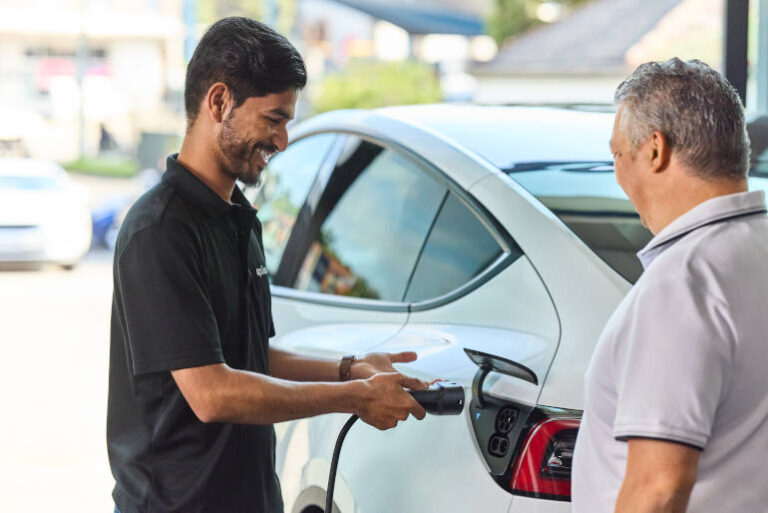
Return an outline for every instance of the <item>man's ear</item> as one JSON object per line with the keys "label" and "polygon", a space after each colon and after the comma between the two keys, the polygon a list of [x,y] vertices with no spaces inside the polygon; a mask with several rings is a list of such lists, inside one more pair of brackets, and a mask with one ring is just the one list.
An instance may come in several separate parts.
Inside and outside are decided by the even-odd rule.
{"label": "man's ear", "polygon": [[204,101],[206,110],[211,120],[216,123],[221,123],[233,106],[233,101],[231,93],[228,87],[223,82],[217,82],[210,87]]}
{"label": "man's ear", "polygon": [[663,172],[669,165],[671,154],[671,149],[668,143],[667,137],[659,131],[654,131],[650,137],[650,143],[649,147],[651,168],[652,173],[656,173]]}

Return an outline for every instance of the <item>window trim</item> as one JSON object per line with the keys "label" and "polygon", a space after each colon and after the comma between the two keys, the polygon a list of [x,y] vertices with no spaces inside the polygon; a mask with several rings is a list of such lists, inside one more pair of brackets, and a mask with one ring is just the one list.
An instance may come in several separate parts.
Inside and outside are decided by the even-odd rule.
{"label": "window trim", "polygon": [[272,295],[279,298],[295,300],[308,303],[353,309],[378,311],[385,312],[408,312],[410,304],[406,303],[344,296],[339,295],[299,290],[289,287],[277,285],[272,285]]}
{"label": "window trim", "polygon": [[[416,302],[396,302],[358,298],[298,290],[284,284],[272,283],[272,294],[276,297],[322,305],[364,310],[388,312],[418,312],[434,309],[455,301],[477,289],[489,281],[525,254],[509,233],[487,209],[467,191],[462,188],[443,170],[400,143],[388,138],[381,138],[349,129],[317,129],[303,134],[291,143],[294,143],[314,135],[327,134],[337,135],[337,139],[320,167],[300,213],[314,216],[320,196],[319,194],[312,206],[307,203],[315,190],[321,186],[323,191],[335,169],[339,157],[351,136],[382,147],[400,155],[435,179],[447,189],[447,193],[435,214],[424,242],[424,246],[449,194],[454,194],[480,222],[497,242],[502,250],[502,254],[477,275],[467,282],[444,295]],[[305,236],[304,230],[292,232],[283,254],[295,248],[297,241]],[[421,257],[422,247],[411,271],[408,283],[409,285]],[[298,216],[294,226],[300,225]],[[282,260],[278,271],[283,271]]]}
{"label": "window trim", "polygon": [[413,302],[409,304],[409,312],[419,312],[426,311],[441,307],[453,302],[467,295],[488,282],[507,268],[516,261],[526,255],[521,251],[518,255],[510,252],[504,252],[487,267],[482,271],[470,280],[457,288],[443,295],[423,301]]}

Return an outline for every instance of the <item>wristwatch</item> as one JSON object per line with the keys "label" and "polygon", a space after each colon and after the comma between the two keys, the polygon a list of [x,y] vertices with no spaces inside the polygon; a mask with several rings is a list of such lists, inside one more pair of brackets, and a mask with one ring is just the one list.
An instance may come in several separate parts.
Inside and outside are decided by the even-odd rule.
{"label": "wristwatch", "polygon": [[351,367],[356,358],[354,355],[349,355],[343,357],[340,362],[339,367],[339,381],[349,381],[351,377]]}

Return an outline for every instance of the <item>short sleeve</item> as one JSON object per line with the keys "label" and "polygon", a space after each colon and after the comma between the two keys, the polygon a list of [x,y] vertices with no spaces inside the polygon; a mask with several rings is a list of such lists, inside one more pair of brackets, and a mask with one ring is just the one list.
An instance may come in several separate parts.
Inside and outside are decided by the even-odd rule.
{"label": "short sleeve", "polygon": [[728,386],[732,359],[734,338],[725,303],[705,293],[701,281],[690,277],[667,277],[652,283],[638,282],[638,293],[627,312],[622,332],[616,334],[618,341],[612,354],[617,386],[617,410],[613,428],[616,439],[627,439],[636,437],[655,438],[682,443],[704,449],[710,436],[716,411]]}
{"label": "short sleeve", "polygon": [[116,261],[117,291],[122,304],[124,329],[134,374],[140,374],[199,366],[224,362],[217,325],[205,280],[201,248],[193,231],[180,222],[165,221],[135,234]]}

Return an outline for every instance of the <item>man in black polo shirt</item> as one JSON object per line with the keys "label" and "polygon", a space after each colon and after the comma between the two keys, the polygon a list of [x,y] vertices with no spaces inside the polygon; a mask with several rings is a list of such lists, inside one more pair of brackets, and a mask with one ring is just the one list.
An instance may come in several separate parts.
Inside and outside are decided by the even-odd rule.
{"label": "man in black polo shirt", "polygon": [[215,23],[203,37],[188,66],[185,97],[189,125],[179,154],[168,157],[168,169],[161,183],[139,199],[127,216],[120,233],[115,252],[107,437],[110,461],[116,484],[113,494],[117,509],[123,513],[156,512],[212,513],[281,512],[283,507],[274,465],[274,423],[331,412],[354,413],[379,429],[391,428],[410,414],[420,419],[426,414],[404,388],[423,388],[425,384],[397,373],[391,363],[413,361],[415,354],[372,354],[358,360],[332,361],[306,358],[268,347],[268,339],[274,335],[269,285],[256,213],[234,182],[256,183],[269,157],[287,146],[286,124],[293,116],[297,93],[307,82],[303,60],[287,40],[263,24],[244,18],[228,18]]}

